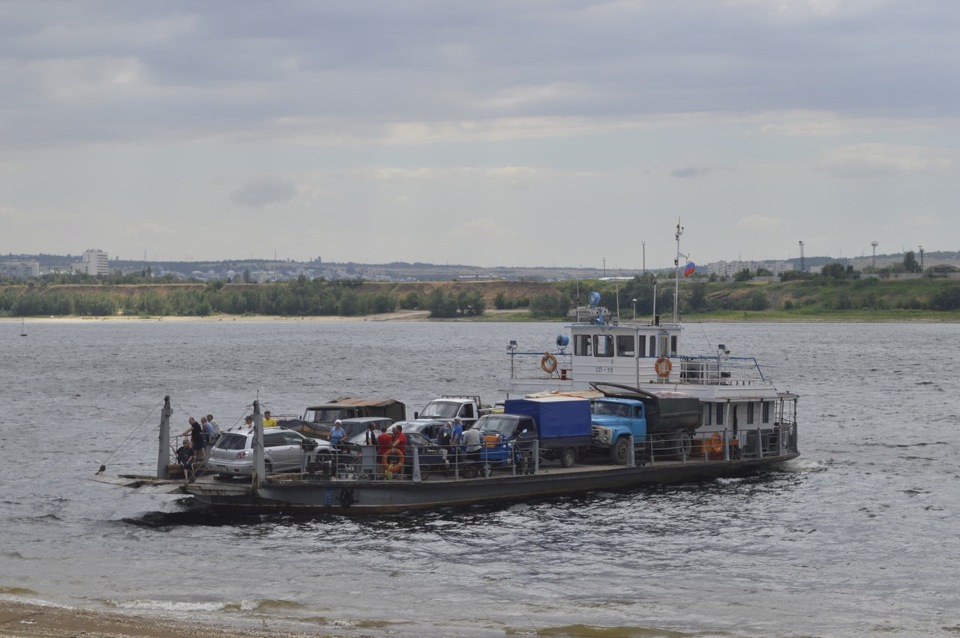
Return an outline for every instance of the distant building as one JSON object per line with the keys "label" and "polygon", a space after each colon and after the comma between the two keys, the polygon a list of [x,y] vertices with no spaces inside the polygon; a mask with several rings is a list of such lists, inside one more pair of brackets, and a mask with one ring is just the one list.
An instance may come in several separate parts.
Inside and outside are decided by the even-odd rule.
{"label": "distant building", "polygon": [[707,265],[707,273],[723,277],[731,277],[745,269],[752,273],[756,273],[758,269],[765,269],[776,275],[780,275],[789,270],[794,268],[789,262],[769,260],[767,261],[737,261],[729,262],[725,261],[713,262]]}
{"label": "distant building", "polygon": [[109,275],[109,258],[107,253],[103,251],[94,249],[84,251],[81,261],[73,264],[73,271],[91,275]]}
{"label": "distant building", "polygon": [[0,262],[0,276],[8,277],[18,279],[38,278],[40,274],[40,264],[36,261],[8,261],[6,262]]}

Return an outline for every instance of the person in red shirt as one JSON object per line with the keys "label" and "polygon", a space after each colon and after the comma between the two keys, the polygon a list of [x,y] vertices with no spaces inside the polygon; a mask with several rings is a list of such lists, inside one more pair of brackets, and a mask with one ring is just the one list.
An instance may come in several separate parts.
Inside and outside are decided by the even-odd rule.
{"label": "person in red shirt", "polygon": [[380,428],[380,433],[377,437],[376,441],[377,449],[377,458],[378,468],[383,468],[385,456],[386,456],[393,444],[393,438],[388,431],[387,425],[383,424]]}

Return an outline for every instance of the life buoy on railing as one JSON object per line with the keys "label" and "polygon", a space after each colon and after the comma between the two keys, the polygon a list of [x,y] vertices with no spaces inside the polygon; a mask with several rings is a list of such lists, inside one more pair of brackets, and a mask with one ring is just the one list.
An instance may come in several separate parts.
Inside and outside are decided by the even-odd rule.
{"label": "life buoy on railing", "polygon": [[386,472],[393,474],[402,473],[404,462],[404,455],[402,451],[397,448],[392,448],[382,456],[382,463]]}
{"label": "life buoy on railing", "polygon": [[654,366],[657,374],[660,378],[665,378],[669,376],[672,370],[672,361],[668,358],[661,355],[656,361]]}
{"label": "life buoy on railing", "polygon": [[556,356],[548,352],[544,354],[541,360],[541,367],[545,373],[552,374],[556,369],[558,364]]}
{"label": "life buoy on railing", "polygon": [[723,450],[723,437],[719,432],[715,432],[710,438],[707,447],[708,451],[713,454],[720,454]]}

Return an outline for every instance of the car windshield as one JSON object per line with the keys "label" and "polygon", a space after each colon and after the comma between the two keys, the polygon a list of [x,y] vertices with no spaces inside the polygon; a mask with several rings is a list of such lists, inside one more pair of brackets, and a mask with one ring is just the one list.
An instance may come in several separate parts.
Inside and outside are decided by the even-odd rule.
{"label": "car windshield", "polygon": [[477,427],[484,432],[495,433],[507,436],[512,435],[518,422],[516,418],[505,416],[493,416],[487,415]]}
{"label": "car windshield", "polygon": [[220,438],[214,447],[227,450],[242,450],[246,448],[247,436],[242,434],[230,433],[225,433]]}
{"label": "car windshield", "polygon": [[418,447],[424,447],[430,444],[429,440],[424,437],[425,436],[418,432],[404,432],[407,439],[407,443],[415,445]]}
{"label": "car windshield", "polygon": [[427,405],[419,416],[422,418],[452,418],[456,416],[459,408],[460,403],[452,402],[432,402]]}

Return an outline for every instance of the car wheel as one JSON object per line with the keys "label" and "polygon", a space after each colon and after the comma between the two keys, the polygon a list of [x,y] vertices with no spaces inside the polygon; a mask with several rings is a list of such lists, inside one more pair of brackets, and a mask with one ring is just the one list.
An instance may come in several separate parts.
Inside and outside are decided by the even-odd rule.
{"label": "car wheel", "polygon": [[564,448],[560,456],[560,461],[561,467],[566,468],[572,467],[576,461],[576,450],[573,448]]}
{"label": "car wheel", "polygon": [[273,466],[271,462],[267,460],[266,460],[264,464],[265,466],[265,473],[269,475],[273,473]]}

